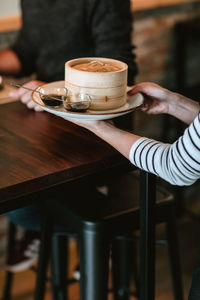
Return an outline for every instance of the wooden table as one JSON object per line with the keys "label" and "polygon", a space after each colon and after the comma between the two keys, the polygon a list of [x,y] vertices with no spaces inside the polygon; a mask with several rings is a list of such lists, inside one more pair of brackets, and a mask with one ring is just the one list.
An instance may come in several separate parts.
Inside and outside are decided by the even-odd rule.
{"label": "wooden table", "polygon": [[[72,182],[80,178],[106,173],[111,170],[126,168],[130,166],[129,162],[110,146],[86,130],[53,115],[44,112],[40,113],[29,110],[19,102],[5,104],[0,106],[0,214],[12,210],[18,207],[22,207],[30,203],[27,196],[39,191],[58,185],[65,182]],[[152,193],[152,184],[150,187],[147,173],[143,173],[142,177],[142,181],[144,193],[141,197],[142,208],[141,219],[141,254],[143,258],[142,272],[144,275],[141,279],[141,284],[145,292],[141,292],[141,299],[150,300],[154,299],[154,268],[154,225],[152,222],[152,214],[155,197]],[[147,280],[151,277],[151,281]]]}
{"label": "wooden table", "polygon": [[19,102],[8,104],[0,105],[0,171],[1,175],[0,182],[0,204],[1,210],[9,210],[26,203],[14,203],[13,199],[19,198],[26,195],[54,185],[73,180],[87,175],[91,175],[123,164],[127,164],[128,161],[120,155],[111,147],[89,132],[73,124],[53,115],[46,113],[40,113],[29,110]]}

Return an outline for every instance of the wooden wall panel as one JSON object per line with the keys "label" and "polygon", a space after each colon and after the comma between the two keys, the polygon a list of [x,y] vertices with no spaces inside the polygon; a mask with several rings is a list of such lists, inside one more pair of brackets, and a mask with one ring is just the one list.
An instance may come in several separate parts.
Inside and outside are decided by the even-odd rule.
{"label": "wooden wall panel", "polygon": [[[131,0],[131,6],[133,11],[136,11],[150,9],[163,6],[174,5],[184,3],[188,3],[197,2],[200,0]],[[19,15],[10,15],[12,16],[1,17],[0,20],[0,33],[3,32],[8,32],[13,30],[17,30],[20,28],[21,24],[21,16]]]}
{"label": "wooden wall panel", "polygon": [[131,0],[131,5],[133,10],[144,10],[153,8],[158,7],[164,6],[175,5],[183,3],[188,3],[197,2],[200,0]]}
{"label": "wooden wall panel", "polygon": [[21,16],[19,15],[12,15],[10,16],[1,17],[0,20],[0,33],[3,32],[7,32],[15,30],[18,30],[21,26]]}

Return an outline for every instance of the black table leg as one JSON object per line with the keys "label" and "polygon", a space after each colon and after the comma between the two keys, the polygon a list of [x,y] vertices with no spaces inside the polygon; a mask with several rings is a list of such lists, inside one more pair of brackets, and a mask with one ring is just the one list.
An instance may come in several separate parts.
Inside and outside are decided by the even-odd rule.
{"label": "black table leg", "polygon": [[34,300],[44,300],[46,282],[47,270],[48,265],[50,256],[51,244],[51,240],[53,231],[53,227],[52,220],[50,216],[51,215],[45,215],[43,219],[43,224],[41,228],[42,229],[41,236],[41,241],[39,257],[38,265],[36,282],[36,286],[34,296]]}
{"label": "black table leg", "polygon": [[[7,271],[6,274],[6,276],[4,290],[2,298],[2,300],[10,300],[11,298],[11,290],[14,277],[14,273]],[[12,251],[14,247],[15,242],[16,230],[16,226],[14,223],[10,222],[9,225],[9,229],[8,242],[7,251],[8,255],[11,255]]]}
{"label": "black table leg", "polygon": [[[80,288],[80,300],[106,300],[108,291],[108,262],[109,252],[108,241],[106,241],[105,234],[101,228],[96,229],[88,228],[83,228],[80,238],[80,269],[81,273]],[[85,222],[88,223],[83,227],[87,227],[89,224],[89,222]]]}
{"label": "black table leg", "polygon": [[156,189],[156,177],[153,175],[143,171],[141,171],[140,178],[140,300],[154,300],[155,296],[155,211]]}
{"label": "black table leg", "polygon": [[51,264],[51,274],[52,272],[51,281],[52,285],[53,299],[60,300],[67,300],[68,298],[67,278],[68,262],[68,238],[66,235],[60,234],[54,234],[53,239],[52,237]]}
{"label": "black table leg", "polygon": [[134,273],[132,271],[136,271],[135,264],[133,257],[134,256],[136,256],[136,250],[135,252],[136,245],[135,241],[129,240],[126,237],[120,236],[112,242],[112,282],[114,297],[115,300],[129,300],[130,298],[130,290],[131,278],[133,274],[136,275],[138,274]]}

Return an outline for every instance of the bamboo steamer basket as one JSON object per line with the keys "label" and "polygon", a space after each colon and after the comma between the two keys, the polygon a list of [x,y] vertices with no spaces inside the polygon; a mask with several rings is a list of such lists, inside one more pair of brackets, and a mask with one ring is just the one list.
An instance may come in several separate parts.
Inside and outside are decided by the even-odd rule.
{"label": "bamboo steamer basket", "polygon": [[[80,58],[71,60],[65,63],[65,86],[68,90],[72,96],[70,99],[71,101],[75,101],[77,95],[81,93],[88,94],[91,98],[90,110],[111,110],[123,106],[126,102],[127,76],[128,67],[127,64],[117,60],[107,58],[93,57],[87,57],[85,58]],[[93,61],[96,61],[105,63],[109,63],[119,68],[119,70],[110,72],[92,72],[84,71],[73,68],[75,65],[88,63]]]}

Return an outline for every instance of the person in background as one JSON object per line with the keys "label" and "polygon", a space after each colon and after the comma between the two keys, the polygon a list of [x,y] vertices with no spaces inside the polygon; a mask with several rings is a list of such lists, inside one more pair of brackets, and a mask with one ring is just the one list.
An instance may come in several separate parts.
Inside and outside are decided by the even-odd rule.
{"label": "person in background", "polygon": [[[128,64],[128,84],[132,86],[137,70],[131,40],[132,24],[133,20],[130,10],[130,0],[78,0],[74,1],[68,0],[40,0],[31,1],[21,0],[22,22],[22,27],[19,33],[17,40],[13,46],[8,49],[0,51],[0,75],[28,76],[35,73],[36,79],[23,85],[33,89],[47,82],[60,80],[64,80],[64,65],[66,61],[76,58],[83,57],[106,57],[120,60]],[[13,211],[7,214],[8,218],[14,223],[26,229],[24,237],[13,253],[12,257],[8,257],[7,270],[14,272],[24,270],[34,263],[37,257],[38,249],[38,241],[40,226],[39,205],[35,204],[24,208]],[[16,91],[9,94],[14,98],[19,98],[27,107],[36,111],[41,111],[41,108],[32,101],[30,92],[21,88]],[[130,127],[131,123],[131,119],[126,117],[118,121],[123,123],[123,127]]]}
{"label": "person in background", "polygon": [[[108,143],[116,149],[136,166],[146,171],[154,174],[162,178],[173,185],[184,186],[191,185],[200,178],[200,108],[199,103],[177,93],[172,92],[153,83],[140,83],[132,87],[128,95],[133,95],[141,92],[144,96],[144,102],[140,110],[149,114],[168,114],[175,117],[188,125],[183,134],[172,144],[168,144],[144,137],[141,137],[132,133],[122,130],[116,127],[109,121],[88,121],[64,118],[89,130]],[[193,273],[192,283],[189,296],[189,300],[200,300],[200,257]]]}

